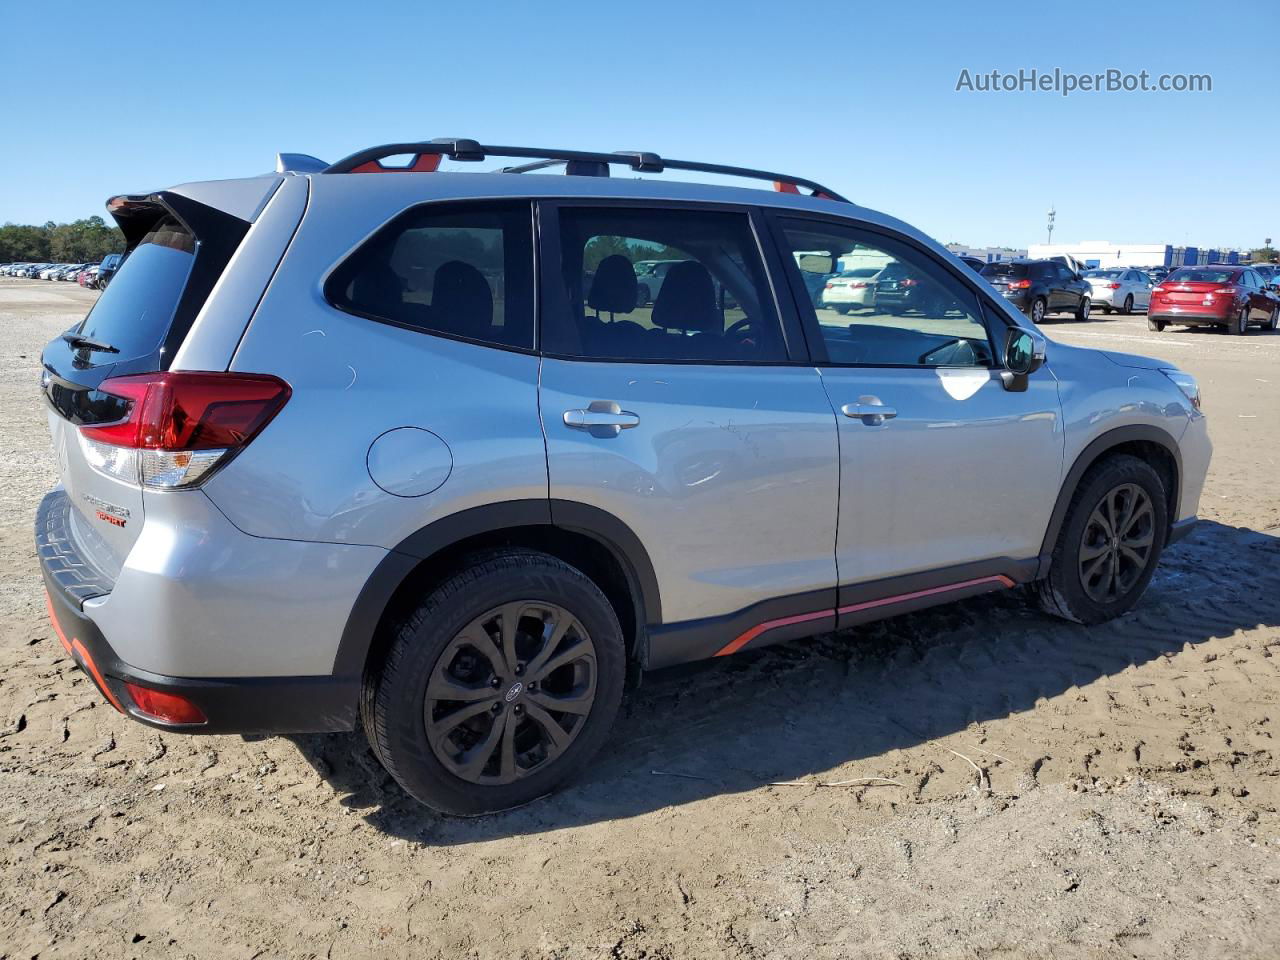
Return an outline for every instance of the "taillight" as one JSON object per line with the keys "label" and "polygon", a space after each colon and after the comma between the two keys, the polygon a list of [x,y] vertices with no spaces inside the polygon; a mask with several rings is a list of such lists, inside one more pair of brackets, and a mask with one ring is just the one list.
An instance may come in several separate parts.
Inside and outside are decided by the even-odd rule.
{"label": "taillight", "polygon": [[920,282],[913,278],[907,278],[901,281],[901,285],[905,287],[911,287],[916,285]]}
{"label": "taillight", "polygon": [[1029,289],[1033,283],[1028,279],[1023,279],[1015,281],[1008,283],[1008,289]]}
{"label": "taillight", "polygon": [[202,724],[207,722],[207,717],[199,706],[181,695],[151,689],[126,681],[124,685],[138,710],[150,718],[169,724]]}
{"label": "taillight", "polygon": [[1117,290],[1121,288],[1121,283],[1111,283],[1106,285],[1106,289]]}
{"label": "taillight", "polygon": [[827,282],[825,285],[825,289],[833,289],[835,286],[835,284],[831,282]]}
{"label": "taillight", "polygon": [[236,454],[281,410],[292,392],[288,384],[273,376],[235,373],[172,372],[135,375],[108,379],[98,389],[130,401],[126,418],[110,424],[82,426],[79,431],[82,451],[92,467],[119,480],[165,490],[197,486],[213,469]]}
{"label": "taillight", "polygon": [[1164,293],[1166,289],[1162,286],[1154,286],[1151,291],[1153,294],[1158,293]]}
{"label": "taillight", "polygon": [[1236,288],[1228,286],[1229,287],[1223,287],[1212,290],[1211,293],[1216,294],[1230,295],[1234,296],[1237,292]]}
{"label": "taillight", "polygon": [[865,288],[870,285],[866,282],[851,282],[849,286],[856,289]]}

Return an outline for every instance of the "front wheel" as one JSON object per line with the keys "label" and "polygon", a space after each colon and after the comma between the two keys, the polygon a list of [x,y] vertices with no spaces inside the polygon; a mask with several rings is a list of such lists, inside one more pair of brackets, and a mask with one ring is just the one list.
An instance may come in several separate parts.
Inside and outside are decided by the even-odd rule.
{"label": "front wheel", "polygon": [[587,765],[607,737],[621,701],[625,674],[625,653],[621,627],[612,606],[594,582],[576,569],[545,553],[514,549],[480,555],[430,593],[395,630],[384,658],[365,675],[361,708],[366,734],[375,755],[408,793],[435,810],[458,815],[480,815],[525,804],[552,791]]}
{"label": "front wheel", "polygon": [[1089,469],[1082,479],[1070,505],[1052,553],[1049,575],[1035,585],[1040,605],[1047,613],[1080,623],[1095,624],[1118,617],[1133,608],[1148,585],[1165,543],[1168,526],[1166,492],[1159,476],[1149,463],[1130,455],[1116,455]]}
{"label": "front wheel", "polygon": [[1088,321],[1090,317],[1091,301],[1089,297],[1082,297],[1080,303],[1075,312],[1075,317],[1077,321]]}

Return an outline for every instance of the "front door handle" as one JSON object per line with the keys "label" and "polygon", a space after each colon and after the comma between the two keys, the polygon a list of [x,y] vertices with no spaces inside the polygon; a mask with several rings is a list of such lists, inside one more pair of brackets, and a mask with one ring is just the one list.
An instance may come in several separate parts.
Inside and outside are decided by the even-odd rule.
{"label": "front door handle", "polygon": [[563,422],[570,428],[587,430],[592,436],[601,437],[617,436],[623,429],[628,429],[638,426],[640,422],[639,416],[631,412],[622,410],[616,402],[608,401],[594,401],[585,409],[576,409],[566,410],[563,415]]}
{"label": "front door handle", "polygon": [[874,396],[861,396],[857,402],[845,404],[840,410],[845,417],[861,419],[864,425],[873,426],[882,425],[885,421],[897,417],[897,411],[891,407],[885,406],[879,398]]}

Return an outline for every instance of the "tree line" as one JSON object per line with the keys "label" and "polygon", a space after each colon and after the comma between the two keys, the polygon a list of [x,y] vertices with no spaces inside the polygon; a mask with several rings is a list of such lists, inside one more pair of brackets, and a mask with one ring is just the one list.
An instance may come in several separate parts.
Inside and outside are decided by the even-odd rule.
{"label": "tree line", "polygon": [[114,226],[108,226],[99,215],[68,223],[58,224],[51,221],[41,226],[6,223],[0,227],[0,263],[19,262],[57,262],[76,263],[100,261],[106,254],[124,252],[125,240],[120,230]]}

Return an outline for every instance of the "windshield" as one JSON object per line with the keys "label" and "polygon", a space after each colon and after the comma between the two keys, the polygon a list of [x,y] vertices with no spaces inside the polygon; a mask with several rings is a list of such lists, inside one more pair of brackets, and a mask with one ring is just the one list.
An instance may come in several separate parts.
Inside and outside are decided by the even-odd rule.
{"label": "windshield", "polygon": [[[120,352],[111,359],[124,360],[148,354],[159,346],[168,330],[191,270],[196,246],[194,236],[173,217],[160,220],[121,264],[117,272],[77,332],[87,338],[113,346]],[[108,257],[103,265],[111,265]]]}
{"label": "windshield", "polygon": [[1235,275],[1237,271],[1217,269],[1195,268],[1180,268],[1172,273],[1166,280],[1170,283],[1229,283]]}

